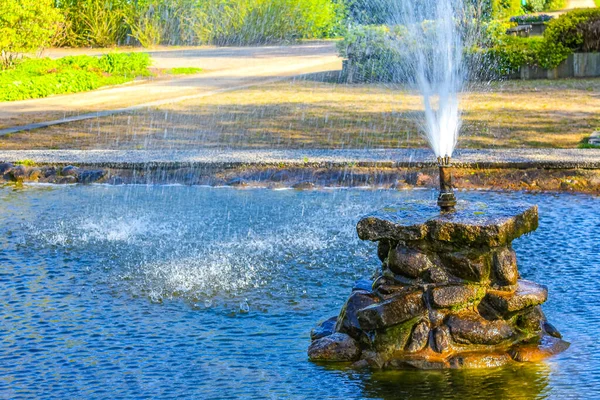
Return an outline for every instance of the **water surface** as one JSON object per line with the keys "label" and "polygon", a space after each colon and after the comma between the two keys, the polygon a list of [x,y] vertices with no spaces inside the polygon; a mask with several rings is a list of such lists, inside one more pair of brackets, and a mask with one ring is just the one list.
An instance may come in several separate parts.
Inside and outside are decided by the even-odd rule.
{"label": "water surface", "polygon": [[363,214],[410,199],[434,200],[437,193],[427,190],[403,191],[341,190],[307,191],[161,186],[38,186],[15,190],[9,187],[0,189],[0,398],[306,398],[557,398],[591,398],[600,393],[600,346],[597,336],[600,311],[600,266],[597,236],[600,231],[599,198],[586,195],[461,192],[458,197],[472,201],[524,201],[540,205],[540,229],[515,242],[522,276],[549,286],[549,300],[543,307],[549,319],[572,344],[571,349],[545,363],[506,367],[491,370],[428,372],[416,371],[370,372],[308,362],[306,354],[310,330],[319,319],[337,314],[356,279],[370,275],[379,267],[374,244],[358,241],[354,226]]}

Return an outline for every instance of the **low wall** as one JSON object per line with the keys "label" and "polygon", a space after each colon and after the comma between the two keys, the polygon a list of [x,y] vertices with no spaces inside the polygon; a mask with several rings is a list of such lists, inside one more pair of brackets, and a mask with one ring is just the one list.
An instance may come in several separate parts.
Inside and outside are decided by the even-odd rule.
{"label": "low wall", "polygon": [[533,79],[549,79],[572,78],[581,78],[600,77],[600,53],[576,53],[571,55],[555,69],[546,69],[537,67],[523,66],[515,78],[524,80]]}

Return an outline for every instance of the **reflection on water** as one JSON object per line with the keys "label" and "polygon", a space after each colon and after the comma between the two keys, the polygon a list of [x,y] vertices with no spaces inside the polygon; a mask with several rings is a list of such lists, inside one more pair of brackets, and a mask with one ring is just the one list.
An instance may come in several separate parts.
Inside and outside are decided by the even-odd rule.
{"label": "reflection on water", "polygon": [[157,397],[228,398],[528,398],[591,398],[600,391],[600,348],[595,331],[600,321],[600,268],[595,237],[600,230],[599,198],[576,195],[464,192],[459,197],[473,201],[524,201],[540,204],[540,229],[514,243],[523,277],[549,285],[550,296],[543,310],[572,344],[569,350],[545,364],[522,365],[484,371],[354,371],[342,366],[315,364],[307,360],[308,333],[318,319],[337,314],[355,279],[370,275],[379,266],[373,244],[357,240],[354,225],[363,214],[410,199],[435,200],[434,191],[401,191],[337,190],[303,192],[166,186],[100,186],[0,189],[0,398],[132,398]]}

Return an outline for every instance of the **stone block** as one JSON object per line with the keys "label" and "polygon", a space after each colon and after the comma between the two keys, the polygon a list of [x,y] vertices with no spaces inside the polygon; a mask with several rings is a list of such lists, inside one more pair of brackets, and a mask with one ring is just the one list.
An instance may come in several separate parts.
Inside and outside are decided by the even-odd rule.
{"label": "stone block", "polygon": [[502,320],[489,321],[483,318],[478,314],[474,312],[466,312],[459,315],[450,315],[446,323],[449,328],[453,339],[458,343],[470,345],[471,344],[494,345],[498,344],[512,337],[515,333],[508,323]]}
{"label": "stone block", "polygon": [[385,328],[402,323],[425,313],[426,309],[423,299],[423,292],[420,290],[404,290],[388,300],[378,304],[374,304],[358,311],[358,320],[362,329],[367,330],[375,330]]}
{"label": "stone block", "polygon": [[450,286],[443,286],[431,288],[431,302],[434,307],[443,308],[464,308],[477,302],[484,296],[486,292],[484,287],[476,285],[454,285]]}
{"label": "stone block", "polygon": [[404,247],[405,246],[397,246],[389,252],[388,263],[388,267],[393,273],[406,276],[410,278],[418,278],[423,275],[423,273],[432,267],[432,263],[428,256],[420,251]]}
{"label": "stone block", "polygon": [[495,283],[501,286],[515,285],[519,277],[517,266],[517,260],[515,251],[510,247],[504,247],[494,252],[493,261],[493,271],[494,283]]}
{"label": "stone block", "polygon": [[449,253],[440,255],[443,265],[447,272],[452,275],[462,279],[474,282],[486,282],[489,280],[492,261],[492,254],[488,252],[459,251],[457,252]]}
{"label": "stone block", "polygon": [[546,286],[525,280],[519,280],[517,283],[517,289],[513,292],[508,292],[492,290],[488,291],[483,301],[493,309],[500,315],[507,316],[522,310],[542,304],[547,300],[548,292]]}
{"label": "stone block", "polygon": [[353,337],[358,338],[360,335],[362,330],[358,318],[358,311],[379,302],[379,299],[371,293],[364,291],[354,291],[349,298],[343,307],[340,313],[335,327],[335,331],[348,334]]}
{"label": "stone block", "polygon": [[439,213],[439,209],[434,202],[424,204],[420,202],[406,203],[399,207],[389,207],[384,210],[365,217],[357,224],[357,231],[360,238],[364,240],[376,241],[387,240],[398,242],[416,242],[428,239],[428,245],[433,246],[446,244],[495,247],[507,245],[519,236],[537,229],[538,223],[538,207],[516,204],[504,205],[497,207],[491,206],[487,209],[483,209],[473,202],[458,205],[455,213]]}
{"label": "stone block", "polygon": [[423,321],[416,325],[411,335],[409,343],[406,351],[413,353],[423,350],[426,346],[428,342],[430,332],[430,328],[428,322]]}
{"label": "stone block", "polygon": [[308,355],[311,360],[330,361],[335,361],[339,362],[348,361],[355,361],[360,357],[361,351],[356,341],[348,335],[341,333],[334,333],[334,334],[318,339],[312,342],[308,350]]}

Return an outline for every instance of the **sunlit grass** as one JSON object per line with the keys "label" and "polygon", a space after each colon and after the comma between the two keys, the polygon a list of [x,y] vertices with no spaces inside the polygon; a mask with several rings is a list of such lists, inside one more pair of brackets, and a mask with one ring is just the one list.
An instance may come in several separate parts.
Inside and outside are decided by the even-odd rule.
{"label": "sunlit grass", "polygon": [[[210,147],[239,148],[388,148],[421,147],[426,146],[415,120],[422,111],[421,96],[400,86],[382,85],[348,85],[306,80],[296,80],[245,89],[139,112],[62,125],[0,139],[0,147],[5,149],[32,148],[116,148],[144,149]],[[583,80],[537,81],[511,81],[499,83],[473,85],[462,97],[464,121],[459,142],[461,148],[518,148],[523,147],[546,148],[577,148],[600,124],[600,79]]]}

